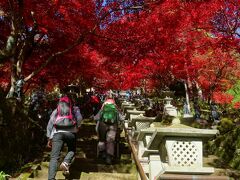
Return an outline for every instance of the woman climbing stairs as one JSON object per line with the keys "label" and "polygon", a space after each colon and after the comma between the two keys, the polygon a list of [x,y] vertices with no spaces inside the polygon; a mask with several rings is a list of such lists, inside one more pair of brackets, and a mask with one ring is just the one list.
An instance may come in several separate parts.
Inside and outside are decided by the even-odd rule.
{"label": "woman climbing stairs", "polygon": [[[131,153],[127,144],[124,137],[124,133],[120,133],[120,158],[115,160],[112,165],[107,165],[102,161],[97,158],[96,148],[97,146],[97,136],[95,130],[95,122],[89,119],[85,119],[82,124],[81,129],[78,135],[77,144],[77,150],[75,160],[70,168],[70,175],[67,179],[71,179],[92,180],[90,179],[99,180],[103,179],[106,180],[111,180],[115,179],[124,180],[133,180],[137,179],[137,174],[136,170],[135,165],[132,161],[131,157]],[[17,178],[10,178],[13,179],[19,179],[26,180],[24,179],[46,180],[48,176],[48,168],[50,157],[50,151],[46,151],[42,162],[34,166],[31,173],[23,173]],[[62,171],[58,171],[56,177],[57,180],[61,180],[66,178],[62,175]],[[66,152],[65,146],[62,155]]]}

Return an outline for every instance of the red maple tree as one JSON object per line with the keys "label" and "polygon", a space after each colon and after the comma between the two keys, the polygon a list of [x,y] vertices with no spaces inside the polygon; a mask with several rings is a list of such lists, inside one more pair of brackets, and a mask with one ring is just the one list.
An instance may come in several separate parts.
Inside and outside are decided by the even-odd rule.
{"label": "red maple tree", "polygon": [[[198,83],[205,95],[212,94],[208,98],[212,98],[213,91],[224,91],[234,83],[238,69],[237,56],[239,52],[239,3],[235,0],[218,0],[184,1],[180,0],[164,1],[144,1],[140,0],[124,1],[79,1],[75,0],[69,1],[43,1],[34,0],[18,1],[12,0],[8,1],[4,0],[0,4],[1,42],[0,61],[3,86],[9,86],[9,82],[11,82],[10,96],[14,87],[14,83],[22,73],[27,81],[32,80],[37,82],[40,76],[49,79],[49,87],[59,84],[63,86],[76,79],[80,79],[82,83],[101,88],[127,89],[139,86],[144,86],[149,89],[163,88],[178,80]],[[11,81],[7,78],[11,72]]]}

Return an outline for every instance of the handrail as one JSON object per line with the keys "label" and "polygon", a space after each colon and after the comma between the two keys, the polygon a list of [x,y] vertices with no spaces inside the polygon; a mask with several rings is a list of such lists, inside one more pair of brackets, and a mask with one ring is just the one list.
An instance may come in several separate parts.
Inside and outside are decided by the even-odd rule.
{"label": "handrail", "polygon": [[131,139],[130,139],[127,131],[124,125],[123,126],[127,140],[127,141],[130,146],[133,156],[135,162],[137,167],[137,169],[141,178],[141,180],[147,180],[146,176],[142,167],[138,158],[136,149],[131,141]]}

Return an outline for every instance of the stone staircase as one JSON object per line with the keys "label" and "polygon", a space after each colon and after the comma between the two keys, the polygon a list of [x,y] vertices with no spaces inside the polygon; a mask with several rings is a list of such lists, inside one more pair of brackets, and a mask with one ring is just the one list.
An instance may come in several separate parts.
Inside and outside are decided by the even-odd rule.
{"label": "stone staircase", "polygon": [[[88,120],[84,120],[82,125],[81,130],[78,136],[77,145],[77,153],[74,162],[70,168],[70,177],[67,179],[76,180],[74,179],[89,180],[102,180],[115,180],[113,179],[122,180],[137,180],[137,173],[135,165],[132,160],[131,153],[127,144],[124,137],[124,133],[121,134],[120,147],[121,157],[120,159],[116,159],[112,165],[107,165],[103,162],[97,159],[96,156],[97,156],[96,152],[97,138],[95,130],[95,122]],[[12,180],[28,180],[32,179],[37,180],[46,180],[48,176],[48,169],[50,153],[49,151],[46,151],[41,162],[32,166],[27,172],[22,172],[19,176],[14,178],[9,178]],[[58,171],[56,177],[57,180],[62,180],[66,178],[62,175],[62,171]],[[66,146],[63,151],[61,159],[63,159],[64,155],[66,152]]]}
{"label": "stone staircase", "polygon": [[[123,165],[117,166],[118,165],[113,165],[109,166],[98,164],[96,166],[99,171],[97,172],[91,172],[78,170],[77,165],[76,163],[75,166],[71,168],[71,174],[69,178],[69,179],[94,180],[111,180],[115,179],[120,180],[136,180],[137,178],[136,173],[134,169],[131,169],[132,173],[127,171],[125,172],[118,169],[118,168],[122,168]],[[14,180],[20,179],[18,180],[32,180],[30,179],[39,180],[45,180],[47,179],[48,169],[48,162],[42,162],[41,164],[34,166],[38,168],[36,168],[30,173],[22,173],[19,177],[15,178],[10,178]],[[56,177],[57,180],[63,180],[66,178],[62,175],[62,171],[58,171]],[[89,163],[83,162],[82,164],[85,168],[91,166],[93,167],[95,165],[91,164],[94,162],[87,162]],[[81,169],[81,167],[78,168]]]}
{"label": "stone staircase", "polygon": [[124,173],[84,173],[82,174],[80,179],[83,180],[111,180],[115,179],[120,180],[135,180],[137,179],[135,175],[128,174]]}

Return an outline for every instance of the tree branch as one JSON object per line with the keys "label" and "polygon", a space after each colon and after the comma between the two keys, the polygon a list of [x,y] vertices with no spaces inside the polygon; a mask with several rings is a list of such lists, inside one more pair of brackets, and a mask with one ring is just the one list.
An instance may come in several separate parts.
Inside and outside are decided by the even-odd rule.
{"label": "tree branch", "polygon": [[25,78],[24,79],[25,82],[29,81],[29,80],[40,72],[41,72],[41,70],[45,68],[52,60],[59,56],[68,52],[78,45],[84,41],[85,37],[83,34],[81,37],[70,46],[64,50],[62,51],[57,52],[51,55],[38,69],[34,71]]}
{"label": "tree branch", "polygon": [[[95,34],[95,31],[99,26],[104,19],[109,15],[114,12],[119,11],[131,9],[143,9],[143,6],[128,6],[130,7],[120,8],[112,9],[112,10],[105,13],[99,20],[93,28],[93,29],[88,32],[90,33],[87,33],[83,34],[79,37],[77,41],[76,41],[71,45],[64,50],[62,51],[57,52],[53,54],[37,69],[30,74],[24,79],[26,83],[29,80],[40,72],[41,72],[41,70],[45,68],[51,61],[57,57],[66,53],[73,49],[75,47],[82,43],[85,39],[87,35],[88,34]],[[32,15],[33,20],[35,20],[33,14]],[[35,22],[37,21],[33,21]]]}

